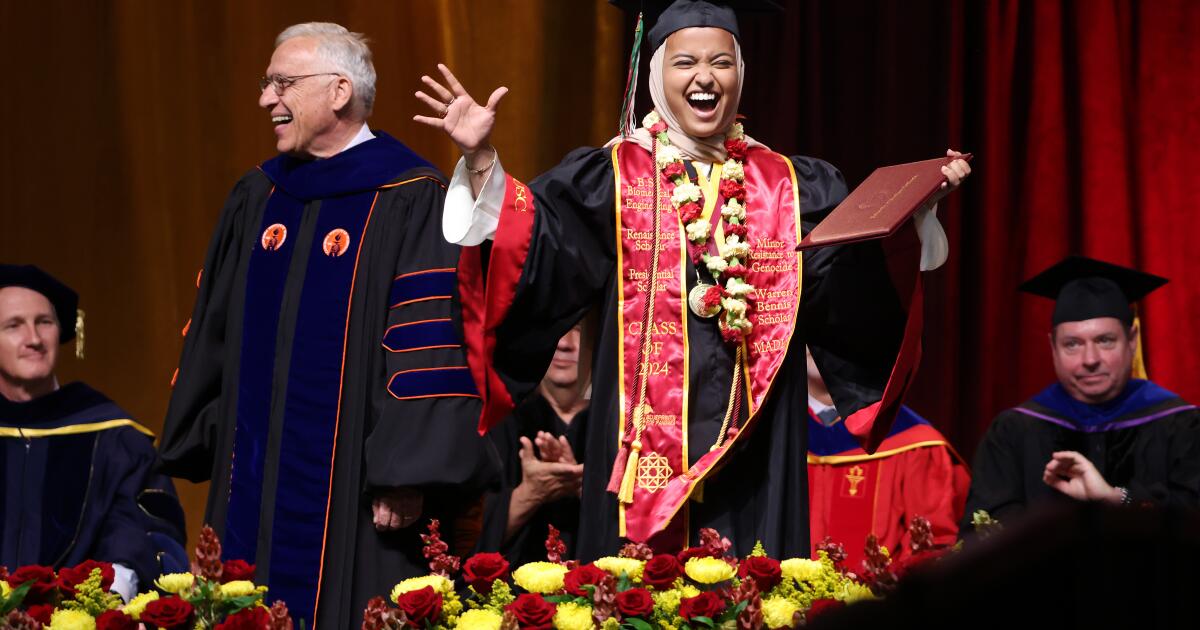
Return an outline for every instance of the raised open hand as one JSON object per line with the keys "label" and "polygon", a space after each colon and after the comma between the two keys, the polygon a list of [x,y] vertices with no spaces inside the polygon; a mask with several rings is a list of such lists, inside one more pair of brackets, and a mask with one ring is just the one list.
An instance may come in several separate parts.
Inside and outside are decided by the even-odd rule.
{"label": "raised open hand", "polygon": [[500,87],[492,92],[485,105],[479,105],[444,64],[437,64],[443,77],[445,85],[424,74],[421,79],[434,96],[418,90],[414,95],[432,110],[433,116],[415,115],[415,121],[446,132],[468,158],[490,146],[490,135],[494,126],[497,107],[501,99],[508,91],[507,87]]}

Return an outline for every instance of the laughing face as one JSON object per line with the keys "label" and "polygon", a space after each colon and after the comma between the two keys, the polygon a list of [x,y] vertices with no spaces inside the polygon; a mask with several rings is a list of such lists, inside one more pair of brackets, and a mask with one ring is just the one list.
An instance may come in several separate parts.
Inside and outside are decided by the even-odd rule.
{"label": "laughing face", "polygon": [[707,27],[694,27],[678,30],[666,39],[663,73],[663,83],[668,105],[685,133],[694,137],[708,137],[725,132],[733,123],[736,117],[739,93],[739,81],[734,39],[731,33],[722,29]]}
{"label": "laughing face", "polygon": [[268,111],[274,128],[278,151],[305,158],[327,157],[341,149],[345,142],[338,134],[338,111],[347,106],[351,92],[349,81],[331,70],[330,64],[318,55],[316,39],[305,37],[296,37],[283,42],[274,52],[266,72],[267,77],[285,81],[280,94],[273,85],[265,86],[260,96],[259,105]]}

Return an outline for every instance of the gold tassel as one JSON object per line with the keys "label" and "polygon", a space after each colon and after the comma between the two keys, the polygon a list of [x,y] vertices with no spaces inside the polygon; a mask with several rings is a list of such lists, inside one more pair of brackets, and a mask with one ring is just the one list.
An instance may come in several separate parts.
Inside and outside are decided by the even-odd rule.
{"label": "gold tassel", "polygon": [[618,496],[618,500],[622,503],[627,504],[631,504],[633,500],[634,485],[636,480],[637,467],[640,450],[642,446],[640,440],[633,440],[631,446]]}
{"label": "gold tassel", "polygon": [[77,316],[75,324],[75,332],[76,336],[75,343],[75,354],[77,358],[81,360],[85,358],[85,331],[84,322],[85,314],[82,309],[77,309]]}
{"label": "gold tassel", "polygon": [[1135,307],[1135,314],[1133,324],[1138,330],[1132,368],[1132,377],[1138,379],[1148,379],[1148,374],[1145,365],[1142,344],[1142,337],[1140,319],[1136,314],[1136,304]]}

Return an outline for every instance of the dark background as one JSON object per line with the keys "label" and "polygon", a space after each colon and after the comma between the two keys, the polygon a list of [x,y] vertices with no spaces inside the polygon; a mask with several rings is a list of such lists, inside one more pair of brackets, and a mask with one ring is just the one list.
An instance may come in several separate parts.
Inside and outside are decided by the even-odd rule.
{"label": "dark background", "polygon": [[[1087,254],[1173,278],[1144,304],[1145,343],[1151,377],[1192,400],[1200,399],[1200,279],[1194,242],[1200,233],[1196,147],[1200,141],[1200,3],[1183,0],[974,0],[792,0],[784,14],[742,20],[747,77],[742,106],[748,132],[781,153],[802,153],[829,159],[854,186],[876,166],[939,156],[949,146],[976,153],[975,174],[940,212],[952,246],[948,265],[927,275],[925,356],[911,403],[969,457],[992,416],[1053,382],[1047,338],[1050,304],[1014,293],[1017,283],[1069,253]],[[331,19],[370,36],[380,79],[372,127],[387,130],[448,171],[457,155],[448,141],[412,122],[418,78],[444,60],[481,101],[496,85],[509,85],[495,139],[508,170],[524,180],[551,166],[573,146],[601,144],[615,133],[633,23],[601,0],[162,0],[0,3],[0,56],[7,93],[0,101],[0,120],[7,122],[0,154],[0,261],[38,263],[79,290],[86,313],[87,360],[77,362],[64,347],[59,379],[87,381],[112,396],[152,429],[160,428],[199,267],[224,197],[239,175],[275,152],[268,116],[256,107],[256,87],[280,30],[296,22]],[[202,516],[205,488],[180,481],[194,537]]]}

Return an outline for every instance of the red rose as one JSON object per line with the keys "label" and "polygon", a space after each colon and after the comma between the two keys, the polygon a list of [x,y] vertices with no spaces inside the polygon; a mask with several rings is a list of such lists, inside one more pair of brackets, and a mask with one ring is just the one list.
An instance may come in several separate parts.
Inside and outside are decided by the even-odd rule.
{"label": "red rose", "polygon": [[682,223],[687,224],[697,219],[701,216],[702,210],[701,206],[695,202],[688,202],[688,203],[681,205],[679,209],[679,216]]}
{"label": "red rose", "polygon": [[593,564],[588,564],[576,568],[566,573],[564,577],[564,588],[566,592],[572,595],[583,597],[590,597],[589,593],[581,587],[584,585],[595,585],[600,583],[604,578],[608,576],[607,572],[597,567]]}
{"label": "red rose", "polygon": [[27,614],[38,621],[44,626],[49,626],[54,608],[54,606],[49,604],[38,604],[29,607],[26,611]]}
{"label": "red rose", "polygon": [[706,617],[715,621],[716,617],[724,610],[726,605],[723,599],[714,592],[708,591],[694,597],[681,599],[678,615],[686,620],[691,620],[696,617]]}
{"label": "red rose", "polygon": [[406,614],[409,620],[409,624],[414,627],[424,627],[424,622],[436,623],[437,619],[441,612],[443,603],[442,596],[434,590],[430,585],[421,589],[410,591],[400,595],[397,602],[397,607]]}
{"label": "red rose", "polygon": [[810,623],[817,616],[832,610],[836,610],[845,607],[845,603],[832,599],[827,598],[815,600],[811,603],[810,607],[805,613],[805,619],[806,623]]}
{"label": "red rose", "polygon": [[109,590],[114,580],[115,573],[111,563],[87,560],[74,567],[60,569],[58,576],[58,585],[65,597],[72,598],[77,594],[77,585],[88,579],[93,569],[99,568],[101,572],[101,588],[105,591]]}
{"label": "red rose", "polygon": [[51,567],[39,565],[28,565],[19,568],[7,577],[8,584],[15,589],[27,582],[32,582],[23,602],[25,605],[46,603],[53,599],[57,586],[57,582],[54,571]]}
{"label": "red rose", "polygon": [[221,582],[226,583],[234,581],[253,581],[256,569],[256,565],[252,564],[240,559],[224,561],[222,569]]}
{"label": "red rose", "polygon": [[189,625],[193,612],[192,604],[176,596],[168,596],[149,602],[140,616],[140,620],[148,626],[155,626],[169,630],[181,629]]}
{"label": "red rose", "polygon": [[744,201],[745,195],[745,188],[742,184],[732,180],[722,179],[719,186],[720,195],[726,199],[736,199],[739,201]]}
{"label": "red rose", "polygon": [[227,617],[223,622],[215,626],[213,630],[262,630],[270,627],[270,614],[267,608],[256,606],[251,606]]}
{"label": "red rose", "polygon": [[499,553],[478,553],[466,560],[463,569],[462,576],[465,582],[475,588],[476,592],[483,594],[490,593],[495,580],[504,579],[508,572],[510,566],[506,559]]}
{"label": "red rose", "polygon": [[618,593],[615,600],[616,605],[621,614],[627,616],[642,617],[646,617],[653,611],[654,605],[653,598],[647,590],[642,588],[631,588],[631,589]]}
{"label": "red rose", "polygon": [[682,162],[675,161],[668,164],[663,168],[663,174],[669,181],[679,177],[685,176],[686,170]]}
{"label": "red rose", "polygon": [[666,122],[660,119],[659,121],[654,124],[648,129],[651,134],[656,135],[663,132],[667,130],[667,126]]}
{"label": "red rose", "polygon": [[118,610],[109,610],[102,613],[96,620],[96,630],[137,630],[139,624],[133,618]]}
{"label": "red rose", "polygon": [[739,576],[744,579],[748,577],[754,581],[760,591],[765,592],[777,585],[781,580],[781,570],[779,561],[768,557],[751,556],[740,563],[738,572]]}
{"label": "red rose", "polygon": [[679,561],[673,556],[669,554],[661,554],[653,557],[644,564],[642,579],[643,583],[657,590],[669,589],[677,578],[682,574],[682,567]]}
{"label": "red rose", "polygon": [[556,612],[556,605],[545,601],[540,595],[527,593],[519,596],[504,609],[513,613],[521,629],[536,630],[551,630],[553,623],[553,618]]}
{"label": "red rose", "polygon": [[741,161],[745,160],[748,144],[743,140],[727,139],[724,144],[729,158],[734,160]]}

